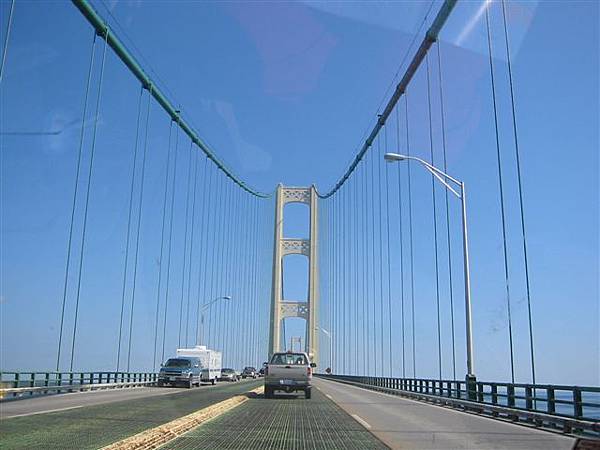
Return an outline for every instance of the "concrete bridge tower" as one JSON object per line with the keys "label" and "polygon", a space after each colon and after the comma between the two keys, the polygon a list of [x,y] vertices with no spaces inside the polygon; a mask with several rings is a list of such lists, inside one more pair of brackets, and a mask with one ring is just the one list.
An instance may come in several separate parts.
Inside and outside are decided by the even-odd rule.
{"label": "concrete bridge tower", "polygon": [[[313,362],[318,363],[319,352],[318,331],[318,306],[319,302],[318,293],[318,272],[317,249],[318,219],[317,214],[318,198],[316,190],[313,186],[307,188],[297,187],[285,187],[280,184],[277,188],[276,195],[274,234],[274,244],[271,311],[270,320],[269,356],[278,351],[286,350],[280,348],[282,320],[289,317],[299,317],[305,319],[307,328],[305,347]],[[284,299],[282,286],[283,270],[283,257],[292,254],[299,254],[307,257],[309,262],[308,285],[308,296],[307,301],[299,301],[295,299]],[[310,230],[308,239],[284,238],[283,233],[283,210],[287,203],[302,203],[308,205],[310,217]]]}

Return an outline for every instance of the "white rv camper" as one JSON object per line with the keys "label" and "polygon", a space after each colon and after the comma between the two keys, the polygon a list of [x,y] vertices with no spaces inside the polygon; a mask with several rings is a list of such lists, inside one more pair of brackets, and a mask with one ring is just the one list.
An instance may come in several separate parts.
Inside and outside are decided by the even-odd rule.
{"label": "white rv camper", "polygon": [[185,349],[187,348],[177,349],[177,357],[195,357],[200,359],[201,378],[201,382],[209,382],[214,385],[221,376],[221,372],[222,356],[221,352],[214,351],[209,349],[205,346],[194,346],[196,347]]}

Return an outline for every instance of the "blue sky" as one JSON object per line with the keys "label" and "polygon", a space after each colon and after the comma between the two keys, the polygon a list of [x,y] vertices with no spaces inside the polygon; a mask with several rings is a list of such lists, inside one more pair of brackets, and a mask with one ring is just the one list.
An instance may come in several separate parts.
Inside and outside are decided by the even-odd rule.
{"label": "blue sky", "polygon": [[[176,7],[163,2],[92,2],[109,23],[121,25],[116,31],[161,81],[168,94],[215,152],[243,179],[261,191],[271,192],[279,181],[289,185],[316,184],[323,193],[339,178],[363,141],[385,99],[413,39],[430,8],[430,2],[300,3],[187,2]],[[597,2],[510,2],[509,20],[523,175],[538,364],[538,380],[542,382],[600,384],[599,303],[598,64],[599,14]],[[92,29],[70,2],[46,2],[43,11],[37,3],[17,1],[1,94],[2,131],[63,131],[57,136],[2,136],[2,368],[25,368],[33,354],[40,370],[53,367],[75,162]],[[483,379],[508,379],[504,283],[493,119],[482,1],[460,2],[441,34],[449,172],[466,181],[469,197],[477,376]],[[78,366],[100,368],[112,364],[114,347],[94,344],[100,339],[111,339],[111,312],[119,302],[127,208],[128,183],[139,86],[112,52],[108,52],[98,135],[98,148],[82,311],[82,345],[99,349],[78,359]],[[518,380],[529,379],[526,314],[523,286],[518,212],[506,70],[498,3],[491,8],[502,152],[506,173],[509,248],[514,309]],[[436,351],[429,318],[431,311],[431,180],[415,168],[416,280],[421,307],[423,353],[418,363],[422,376],[435,376],[437,362],[426,353]],[[411,138],[416,154],[425,157],[429,153],[425,73],[421,69],[410,86]],[[143,222],[141,285],[150,292],[156,282],[153,267],[158,247],[153,243],[161,223],[154,217]],[[160,198],[164,154],[152,153],[148,176],[148,198]],[[153,149],[166,146],[169,126],[166,116],[152,114],[150,140]],[[301,235],[302,208],[291,207],[285,232]],[[300,276],[286,280],[292,298],[305,295]],[[152,316],[152,301],[141,301],[140,324]],[[4,38],[9,1],[0,3]],[[440,148],[439,118],[436,114],[435,149]],[[435,2],[425,23],[430,23],[441,2]],[[143,349],[148,336],[140,332],[136,340]],[[134,364],[147,369],[147,354]],[[290,325],[289,334],[300,334],[298,324]],[[458,229],[452,228],[458,250]]]}

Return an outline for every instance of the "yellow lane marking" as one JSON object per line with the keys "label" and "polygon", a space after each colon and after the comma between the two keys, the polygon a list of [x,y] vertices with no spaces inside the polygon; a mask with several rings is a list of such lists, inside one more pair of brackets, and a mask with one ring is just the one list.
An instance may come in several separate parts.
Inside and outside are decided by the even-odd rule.
{"label": "yellow lane marking", "polygon": [[262,386],[247,393],[233,397],[167,423],[140,433],[102,448],[102,450],[139,450],[154,449],[174,439],[196,427],[236,407],[243,403],[249,398],[249,394],[261,394],[264,388]]}

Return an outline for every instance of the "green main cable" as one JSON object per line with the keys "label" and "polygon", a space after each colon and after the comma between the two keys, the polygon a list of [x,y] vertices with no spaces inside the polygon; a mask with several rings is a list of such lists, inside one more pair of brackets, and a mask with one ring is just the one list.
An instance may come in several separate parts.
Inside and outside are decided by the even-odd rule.
{"label": "green main cable", "polygon": [[427,54],[429,49],[433,43],[437,41],[439,33],[449,16],[458,0],[445,0],[422,42],[389,100],[371,132],[347,170],[331,190],[325,194],[319,194],[320,197],[325,198],[329,197],[336,193],[351,175],[372,145],[380,130],[386,122],[400,98],[404,95],[407,87]]}
{"label": "green main cable", "polygon": [[130,70],[133,74],[152,95],[170,117],[192,141],[195,144],[206,154],[225,175],[241,187],[245,191],[255,196],[262,198],[270,198],[272,194],[264,193],[256,190],[250,187],[229,170],[219,159],[188,123],[181,117],[180,112],[154,83],[117,36],[110,28],[107,23],[95,10],[87,0],[72,0],[74,4],[95,29],[98,35],[103,38],[116,54]]}

